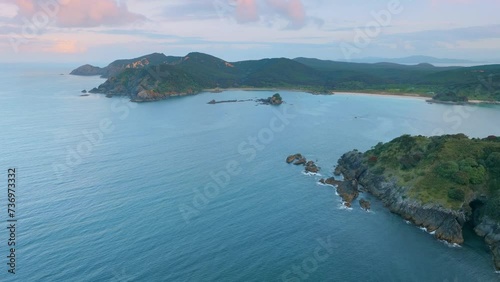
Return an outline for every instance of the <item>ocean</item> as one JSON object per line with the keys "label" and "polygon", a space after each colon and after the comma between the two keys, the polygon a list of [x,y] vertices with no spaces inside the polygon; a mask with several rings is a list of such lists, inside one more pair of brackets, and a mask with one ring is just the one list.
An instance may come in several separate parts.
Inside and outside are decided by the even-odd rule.
{"label": "ocean", "polygon": [[[0,153],[0,212],[0,235],[0,281],[498,281],[488,247],[471,232],[465,232],[466,242],[462,247],[449,246],[386,210],[380,202],[368,195],[360,195],[372,201],[372,210],[366,213],[355,202],[352,209],[343,208],[333,188],[317,184],[320,178],[331,176],[335,164],[342,154],[353,149],[364,151],[381,142],[389,141],[402,134],[429,135],[448,133],[464,133],[471,137],[500,136],[500,106],[452,106],[426,103],[423,99],[366,95],[343,95],[319,96],[289,91],[279,91],[286,104],[276,107],[249,102],[208,105],[209,100],[251,99],[270,97],[275,92],[255,91],[230,91],[175,98],[157,102],[136,104],[120,98],[106,98],[102,95],[80,96],[83,89],[89,90],[103,82],[102,78],[69,76],[70,66],[20,66],[6,67],[0,71]],[[10,239],[8,202],[8,171],[15,168],[15,274],[9,273]],[[285,164],[285,157],[295,153],[301,153],[321,166],[321,175],[304,175],[303,168]]]}

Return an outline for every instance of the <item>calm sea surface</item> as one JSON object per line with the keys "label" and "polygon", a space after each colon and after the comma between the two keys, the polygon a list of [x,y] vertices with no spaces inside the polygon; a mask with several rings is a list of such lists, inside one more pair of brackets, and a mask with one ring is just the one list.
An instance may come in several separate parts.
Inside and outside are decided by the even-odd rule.
{"label": "calm sea surface", "polygon": [[[488,248],[472,234],[466,233],[466,245],[453,248],[389,212],[376,200],[367,195],[361,196],[372,200],[372,212],[366,213],[357,204],[350,210],[342,208],[333,188],[316,184],[320,176],[305,176],[298,167],[288,165],[283,161],[287,155],[299,152],[318,163],[323,176],[329,176],[337,160],[344,152],[354,149],[364,150],[405,133],[427,135],[462,132],[472,137],[499,135],[500,106],[457,107],[428,104],[421,99],[354,95],[315,96],[303,93],[280,91],[287,104],[277,108],[249,102],[208,105],[209,100],[265,98],[274,93],[233,91],[203,94],[151,103],[136,104],[117,98],[109,99],[99,95],[80,97],[80,90],[93,88],[104,81],[96,77],[78,77],[66,75],[71,68],[11,67],[0,71],[0,204],[0,281],[498,281]],[[7,168],[16,168],[16,275],[8,274],[7,183]]]}

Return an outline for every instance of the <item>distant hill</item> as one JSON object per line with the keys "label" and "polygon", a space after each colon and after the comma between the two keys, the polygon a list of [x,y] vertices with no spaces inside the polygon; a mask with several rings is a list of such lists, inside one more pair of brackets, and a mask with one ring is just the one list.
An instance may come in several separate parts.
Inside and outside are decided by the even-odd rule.
{"label": "distant hill", "polygon": [[394,58],[390,58],[370,57],[357,59],[353,59],[352,62],[365,63],[372,63],[385,62],[403,64],[418,64],[422,63],[435,64],[441,64],[460,65],[458,64],[470,65],[477,64],[475,65],[483,64],[480,62],[467,60],[457,59],[441,58],[437,58],[429,56],[408,56],[410,57]]}
{"label": "distant hill", "polygon": [[115,61],[105,68],[84,65],[71,73],[77,75],[101,75],[109,79],[91,92],[95,93],[104,93],[110,95],[126,95],[135,100],[156,100],[178,95],[194,94],[206,89],[247,88],[271,88],[296,89],[314,93],[329,93],[340,91],[399,93],[433,96],[438,93],[452,93],[460,98],[500,101],[500,65],[491,65],[471,67],[437,67],[427,63],[422,63],[415,65],[405,65],[387,62],[369,64],[332,61],[309,58],[298,58],[294,59],[280,58],[231,62],[204,53],[192,52],[183,57],[177,57],[156,53],[133,59]]}
{"label": "distant hill", "polygon": [[86,76],[90,76],[99,75],[104,78],[107,78],[117,74],[127,68],[142,68],[146,66],[152,66],[162,64],[164,63],[169,64],[173,64],[177,62],[182,58],[179,57],[169,56],[159,53],[152,53],[144,56],[132,59],[125,59],[117,60],[111,63],[107,66],[103,68],[86,64],[72,71],[70,74],[75,75]]}

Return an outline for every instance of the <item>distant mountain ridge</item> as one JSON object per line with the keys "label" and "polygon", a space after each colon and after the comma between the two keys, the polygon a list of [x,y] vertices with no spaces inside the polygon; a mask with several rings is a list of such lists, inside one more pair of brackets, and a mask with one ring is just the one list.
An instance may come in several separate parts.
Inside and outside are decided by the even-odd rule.
{"label": "distant mountain ridge", "polygon": [[425,63],[414,65],[403,65],[389,62],[372,64],[331,61],[308,58],[276,58],[231,62],[204,53],[192,52],[183,57],[169,56],[157,53],[129,60],[116,60],[104,68],[85,65],[70,73],[76,75],[99,75],[109,78],[106,82],[91,90],[92,93],[102,93],[112,96],[127,96],[136,101],[150,101],[163,99],[173,96],[195,94],[207,89],[248,88],[268,88],[295,89],[315,93],[331,93],[335,91],[406,93],[413,95],[425,95],[432,96],[436,93],[452,91],[472,99],[493,100],[500,100],[499,81],[500,65],[491,65],[471,67],[438,67]]}
{"label": "distant mountain ridge", "polygon": [[454,64],[452,65],[463,64],[470,65],[475,64],[479,65],[484,63],[476,61],[467,60],[459,59],[439,58],[428,56],[415,55],[417,56],[411,56],[399,58],[392,58],[370,57],[350,60],[353,62],[364,63],[377,63],[384,62],[402,64],[419,64],[423,63],[432,64]]}

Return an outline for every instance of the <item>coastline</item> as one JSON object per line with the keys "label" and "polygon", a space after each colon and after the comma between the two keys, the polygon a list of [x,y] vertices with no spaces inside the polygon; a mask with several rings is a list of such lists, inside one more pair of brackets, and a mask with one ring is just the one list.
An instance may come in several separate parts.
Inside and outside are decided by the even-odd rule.
{"label": "coastline", "polygon": [[278,91],[276,92],[282,91],[299,92],[308,93],[314,95],[348,95],[371,96],[392,97],[413,98],[423,100],[427,100],[433,97],[412,93],[400,93],[382,92],[384,91],[376,92],[371,92],[349,91],[332,91],[329,93],[320,93],[309,91],[304,89],[290,88],[261,88],[243,87],[241,88],[235,88],[213,89],[203,89],[202,92],[213,93],[219,93],[227,91]]}
{"label": "coastline", "polygon": [[403,93],[398,93],[378,92],[369,93],[361,92],[349,92],[344,91],[340,92],[335,92],[335,95],[344,95],[365,96],[374,96],[389,97],[393,97],[410,98],[422,100],[427,100],[431,98],[432,97],[417,94]]}
{"label": "coastline", "polygon": [[301,92],[308,93],[314,95],[348,95],[371,96],[392,97],[411,98],[415,99],[424,100],[429,103],[443,104],[450,105],[482,105],[486,104],[493,105],[500,105],[500,101],[472,100],[465,102],[449,102],[433,100],[431,96],[421,94],[400,92],[400,93],[387,92],[383,91],[344,91],[346,90],[338,91],[332,91],[328,93],[321,93],[309,91],[309,90],[293,88],[262,88],[243,87],[239,88],[210,89],[203,89],[200,93],[219,93],[227,91],[274,91],[278,92],[280,91]]}
{"label": "coastline", "polygon": [[315,92],[309,90],[297,88],[262,88],[244,87],[239,88],[221,88],[203,89],[202,92],[218,93],[228,91],[279,91],[302,92],[307,93],[315,95],[335,95],[339,94],[344,95],[362,95],[385,96],[400,97],[415,98],[428,99],[432,97],[419,94],[411,93],[396,93],[380,91],[379,92],[363,91],[348,91],[344,90],[340,91],[331,91],[327,93]]}
{"label": "coastline", "polygon": [[257,88],[249,87],[240,87],[236,88],[214,88],[204,89],[199,93],[219,93],[227,91],[274,91],[278,92],[281,91],[300,92],[307,93],[315,95],[332,95],[336,93],[316,93],[305,89],[291,88],[281,87],[283,88],[264,88],[266,87],[261,88],[255,87]]}

